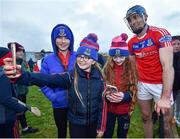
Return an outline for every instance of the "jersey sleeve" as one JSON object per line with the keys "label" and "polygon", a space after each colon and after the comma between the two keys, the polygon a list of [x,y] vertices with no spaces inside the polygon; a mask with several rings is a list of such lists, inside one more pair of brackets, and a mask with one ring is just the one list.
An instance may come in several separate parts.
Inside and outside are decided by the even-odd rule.
{"label": "jersey sleeve", "polygon": [[172,38],[170,33],[165,29],[159,28],[160,29],[156,30],[156,35],[155,33],[156,39],[157,44],[158,42],[158,47],[160,48],[167,47],[171,47],[172,45]]}

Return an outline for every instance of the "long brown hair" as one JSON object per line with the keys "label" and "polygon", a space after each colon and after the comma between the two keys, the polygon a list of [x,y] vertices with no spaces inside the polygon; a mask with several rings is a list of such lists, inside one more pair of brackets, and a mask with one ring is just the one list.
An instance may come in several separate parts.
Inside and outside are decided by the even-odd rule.
{"label": "long brown hair", "polygon": [[[118,89],[118,91],[124,92],[128,91],[132,92],[131,97],[132,97],[131,110],[132,112],[134,109],[134,105],[136,101],[137,87],[137,73],[136,68],[135,61],[130,60],[129,57],[127,57],[122,65],[123,67],[123,71],[120,78],[121,80],[120,85],[117,86],[120,86]],[[110,56],[109,56],[107,61],[103,69],[104,75],[105,75],[105,79],[108,84],[115,85],[115,77],[113,67],[114,69],[114,64],[115,64],[112,57]]]}

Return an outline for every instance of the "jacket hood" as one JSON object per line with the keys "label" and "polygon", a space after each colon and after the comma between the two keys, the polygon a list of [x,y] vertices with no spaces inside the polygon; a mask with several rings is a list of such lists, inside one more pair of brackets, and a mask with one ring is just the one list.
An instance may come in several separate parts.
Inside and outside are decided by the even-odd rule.
{"label": "jacket hood", "polygon": [[74,50],[74,38],[73,34],[71,30],[67,25],[63,24],[59,24],[55,26],[52,31],[51,36],[51,40],[54,53],[57,54],[58,50],[57,52],[57,47],[55,42],[56,38],[60,36],[60,35],[64,35],[65,36],[70,40],[70,44],[69,49],[71,52]]}

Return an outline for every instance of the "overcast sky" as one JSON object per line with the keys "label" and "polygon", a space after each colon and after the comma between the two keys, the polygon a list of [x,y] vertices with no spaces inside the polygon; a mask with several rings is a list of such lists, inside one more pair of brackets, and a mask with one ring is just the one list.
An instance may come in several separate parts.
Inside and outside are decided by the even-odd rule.
{"label": "overcast sky", "polygon": [[145,7],[147,11],[148,17],[148,24],[152,25],[166,28],[172,35],[180,35],[180,11],[179,0],[0,0],[0,45],[5,47],[8,42],[16,41],[23,45],[27,51],[39,51],[42,49],[48,50],[52,50],[51,39],[51,32],[53,28],[56,24],[63,23],[68,25],[72,30],[74,34],[75,40],[75,50],[76,50],[80,42],[87,34],[92,32],[98,34],[98,42],[100,46],[100,51],[106,52],[109,48],[112,38],[124,32],[125,32],[129,35],[129,39],[133,35],[128,29],[126,25],[123,20],[128,9],[129,8],[134,5],[139,4]]}

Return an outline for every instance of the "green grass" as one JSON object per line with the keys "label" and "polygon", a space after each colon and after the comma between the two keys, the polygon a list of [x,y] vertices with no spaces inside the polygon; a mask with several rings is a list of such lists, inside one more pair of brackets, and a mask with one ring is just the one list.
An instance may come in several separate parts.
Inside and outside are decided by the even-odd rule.
{"label": "green grass", "polygon": [[[42,116],[40,117],[36,117],[29,112],[26,113],[28,124],[33,127],[39,128],[39,132],[33,134],[21,135],[21,137],[26,138],[55,138],[57,137],[57,133],[56,128],[53,117],[53,113],[51,104],[48,100],[38,89],[38,87],[34,86],[33,87],[29,87],[29,90],[27,102],[29,104],[31,104],[31,106],[36,106],[41,110]],[[141,120],[140,112],[138,107],[136,107],[131,119],[131,123],[130,128],[128,133],[128,137],[131,138],[142,138],[144,137],[143,128]],[[180,136],[180,128],[178,128],[178,132]],[[116,137],[116,133],[114,133],[113,137]],[[117,127],[114,128],[117,129]],[[69,133],[68,136],[69,138]]]}

